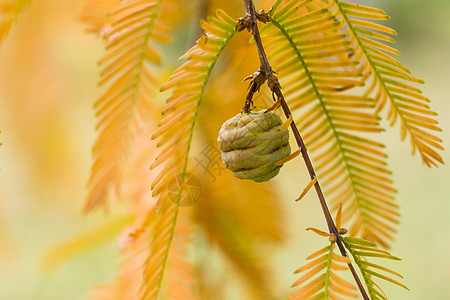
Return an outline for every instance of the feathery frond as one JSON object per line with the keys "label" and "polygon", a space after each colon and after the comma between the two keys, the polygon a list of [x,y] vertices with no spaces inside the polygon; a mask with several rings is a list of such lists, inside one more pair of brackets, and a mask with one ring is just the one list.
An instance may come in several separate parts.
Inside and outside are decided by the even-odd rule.
{"label": "feathery frond", "polygon": [[289,298],[291,300],[300,299],[304,300],[309,299],[344,299],[341,297],[357,297],[355,286],[339,276],[338,276],[336,271],[346,271],[349,260],[349,257],[344,257],[339,254],[334,253],[335,243],[329,243],[331,244],[315,252],[306,259],[311,261],[293,273],[303,273],[303,276],[296,281],[292,286],[293,287],[302,286],[299,290]]}
{"label": "feathery frond", "polygon": [[[388,252],[377,248],[376,244],[362,239],[350,237],[341,237],[342,240],[345,246],[352,256],[355,263],[359,268],[366,284],[371,300],[387,300],[387,297],[378,285],[373,280],[374,277],[382,279],[395,284],[407,290],[409,290],[405,285],[394,279],[391,275],[403,278],[400,274],[380,265],[368,261],[367,258],[381,258],[393,260],[401,260],[401,259],[392,255]],[[383,272],[390,274],[388,275],[384,274]]]}
{"label": "feathery frond", "polygon": [[118,243],[118,249],[120,249],[120,269],[117,276],[113,282],[96,288],[96,290],[89,299],[97,300],[118,299],[139,299],[139,293],[143,283],[143,267],[148,257],[149,245],[153,239],[152,230],[155,224],[155,213],[156,201],[151,198],[148,192],[148,188],[156,175],[152,172],[148,172],[148,165],[153,161],[156,154],[154,150],[154,144],[148,142],[148,138],[156,126],[155,121],[159,114],[155,109],[149,117],[151,124],[138,133],[136,138],[132,145],[133,152],[130,158],[130,163],[125,175],[124,190],[124,199],[131,199],[127,203],[130,213],[133,217],[133,221],[122,232],[121,237]]}
{"label": "feathery frond", "polygon": [[166,266],[170,248],[174,234],[178,212],[178,206],[166,203],[163,209],[160,210],[157,217],[155,227],[153,233],[153,239],[151,242],[150,252],[147,257],[143,274],[143,279],[144,278],[142,287],[141,298],[143,300],[157,299],[160,292],[164,273]]}
{"label": "feathery frond", "polygon": [[151,138],[159,138],[158,147],[164,147],[151,166],[151,170],[165,162],[164,166],[160,171],[152,185],[153,195],[158,198],[159,216],[156,227],[154,240],[144,275],[145,279],[145,285],[142,299],[157,299],[159,293],[169,251],[174,232],[178,211],[178,204],[182,195],[186,190],[185,185],[179,186],[174,206],[170,201],[167,194],[163,192],[170,180],[178,175],[182,181],[185,180],[187,167],[188,157],[193,135],[193,131],[197,118],[199,108],[207,81],[220,53],[234,34],[236,22],[224,12],[219,10],[216,15],[200,23],[205,33],[197,42],[182,58],[189,60],[178,68],[161,90],[174,89],[172,95],[167,101],[168,105],[161,112],[165,116],[159,125],[159,129]]}
{"label": "feathery frond", "polygon": [[[277,1],[269,14],[270,21],[261,31],[269,57],[282,85],[285,98],[293,111],[297,111],[301,114],[296,120],[306,144],[316,162],[316,171],[326,193],[336,206],[340,203],[344,203],[344,221],[352,221],[351,234],[375,240],[387,247],[386,240],[392,240],[395,229],[392,224],[398,222],[398,207],[393,201],[395,192],[386,163],[386,155],[383,151],[384,145],[363,137],[359,132],[381,132],[378,120],[373,114],[374,102],[371,97],[358,95],[358,87],[364,86],[366,78],[363,73],[355,68],[359,63],[357,57],[353,57],[353,46],[344,35],[335,31],[341,24],[330,11],[333,6],[311,10],[304,9],[312,0],[294,1]],[[342,55],[353,58],[348,60],[339,59]]]}
{"label": "feathery frond", "polygon": [[33,0],[1,0],[0,3],[0,44],[8,34],[12,26],[17,20],[22,12],[31,4]]}
{"label": "feathery frond", "polygon": [[170,1],[155,0],[149,1],[124,0],[111,12],[109,21],[112,27],[104,35],[106,42],[107,54],[98,62],[102,67],[100,85],[110,85],[105,93],[95,104],[97,115],[100,119],[96,127],[101,131],[93,148],[94,162],[88,186],[90,191],[84,211],[88,212],[100,206],[105,205],[110,195],[120,195],[125,164],[129,158],[130,146],[142,124],[146,120],[154,93],[157,82],[150,69],[151,65],[159,62],[160,58],[155,47],[151,45],[151,41],[155,39],[162,40],[162,36],[166,35],[170,27],[167,23],[168,18],[164,12],[170,7]]}
{"label": "feathery frond", "polygon": [[187,253],[188,247],[192,242],[192,221],[192,207],[187,208],[183,208],[180,212],[176,226],[172,245],[168,260],[167,277],[165,284],[164,283],[166,299],[175,300],[193,300],[197,299],[194,294],[194,288],[197,282],[196,281],[194,266]]}
{"label": "feathery frond", "polygon": [[391,55],[401,55],[398,51],[385,43],[396,43],[392,36],[397,33],[391,28],[373,22],[372,20],[390,20],[385,12],[379,9],[337,0],[332,0],[331,12],[341,23],[340,28],[354,49],[354,57],[361,61],[361,69],[364,73],[373,74],[372,81],[366,87],[365,95],[374,94],[378,113],[389,103],[387,117],[391,124],[400,123],[401,133],[401,140],[409,136],[413,153],[417,150],[424,164],[429,167],[444,163],[441,156],[436,150],[443,150],[442,141],[434,133],[441,131],[435,118],[437,114],[431,110],[428,104],[430,100],[422,95],[422,91],[410,83],[425,83],[420,79],[412,76],[410,71]]}
{"label": "feathery frond", "polygon": [[120,0],[86,0],[84,4],[80,13],[80,20],[88,26],[86,30],[87,32],[96,34],[100,36],[107,32],[111,29],[110,19],[108,16],[111,11],[120,3]]}

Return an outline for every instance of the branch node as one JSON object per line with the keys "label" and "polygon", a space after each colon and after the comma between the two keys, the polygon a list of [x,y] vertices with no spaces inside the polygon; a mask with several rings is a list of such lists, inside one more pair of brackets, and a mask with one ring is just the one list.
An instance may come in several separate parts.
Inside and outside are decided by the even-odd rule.
{"label": "branch node", "polygon": [[261,9],[257,14],[256,16],[258,21],[259,21],[263,23],[265,23],[270,22],[270,19],[266,12],[265,13],[264,9]]}
{"label": "branch node", "polygon": [[237,19],[236,31],[239,32],[245,30],[243,29],[247,29],[250,33],[253,27],[253,21],[251,16],[247,14],[243,17],[241,17]]}
{"label": "branch node", "polygon": [[329,241],[332,243],[335,243],[337,240],[337,238],[335,234],[333,233],[331,233],[329,237]]}
{"label": "branch node", "polygon": [[340,228],[339,227],[338,232],[340,235],[344,235],[349,231],[345,228]]}

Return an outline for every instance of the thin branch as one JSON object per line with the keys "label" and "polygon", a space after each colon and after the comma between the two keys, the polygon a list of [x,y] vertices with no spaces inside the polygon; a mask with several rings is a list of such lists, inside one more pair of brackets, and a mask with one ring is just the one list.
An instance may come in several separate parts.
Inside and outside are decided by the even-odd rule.
{"label": "thin branch", "polygon": [[[274,75],[271,67],[264,50],[257,24],[258,14],[257,14],[252,0],[244,0],[246,11],[246,16],[249,16],[252,21],[251,26],[251,31],[254,37],[255,42],[260,60],[260,68],[259,72],[263,73],[263,74],[268,81],[268,85],[272,92],[277,96],[277,100],[280,104],[287,119],[290,118],[292,115],[281,91],[281,87],[276,76]],[[336,235],[336,242],[340,251],[343,256],[348,257],[347,253],[340,237],[339,232],[335,225],[325,199],[318,179],[314,185],[314,186],[320,202],[328,227],[330,234]],[[292,122],[290,126],[299,148],[300,148],[303,158],[309,173],[312,180],[317,177],[314,168],[310,159],[305,145],[295,122]],[[363,285],[351,263],[347,264],[362,295],[365,300],[370,300],[365,290]],[[253,77],[253,83],[248,96],[247,95],[247,100],[252,98],[251,92],[258,90],[254,87],[256,82],[255,82]]]}

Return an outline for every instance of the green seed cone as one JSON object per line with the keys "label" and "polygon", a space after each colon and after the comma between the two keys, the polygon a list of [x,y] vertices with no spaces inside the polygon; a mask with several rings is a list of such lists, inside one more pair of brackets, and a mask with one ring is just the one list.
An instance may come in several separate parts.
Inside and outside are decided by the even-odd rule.
{"label": "green seed cone", "polygon": [[259,112],[247,114],[240,114],[228,120],[223,124],[218,137],[218,141],[219,147],[222,152],[222,159],[227,169],[231,170],[236,178],[253,180],[257,182],[261,182],[269,180],[278,174],[281,166],[275,166],[275,163],[289,155],[291,151],[289,144],[289,137],[288,130],[278,131],[282,124],[281,118],[273,112],[269,112],[259,111]]}

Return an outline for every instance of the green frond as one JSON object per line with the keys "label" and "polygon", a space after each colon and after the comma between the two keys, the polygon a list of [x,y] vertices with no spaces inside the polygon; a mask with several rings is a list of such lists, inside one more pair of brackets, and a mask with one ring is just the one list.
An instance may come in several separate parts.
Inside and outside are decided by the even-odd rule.
{"label": "green frond", "polygon": [[368,261],[368,258],[381,258],[393,260],[401,260],[401,259],[392,255],[388,252],[377,248],[376,244],[362,239],[350,237],[341,237],[342,240],[345,246],[352,256],[355,263],[359,268],[366,285],[371,300],[388,300],[385,294],[374,280],[374,277],[379,278],[397,285],[407,290],[409,290],[406,286],[392,277],[391,275],[401,278],[403,278],[400,274],[385,267]]}
{"label": "green frond", "polygon": [[386,162],[386,155],[381,144],[363,137],[360,132],[380,132],[379,120],[373,113],[375,102],[370,96],[360,95],[360,88],[366,84],[366,79],[362,70],[358,68],[359,63],[354,56],[353,44],[347,40],[346,36],[337,31],[341,24],[330,11],[332,5],[312,10],[300,10],[312,1],[285,1],[269,13],[270,22],[261,30],[264,42],[272,65],[279,77],[285,98],[293,111],[300,114],[296,121],[307,146],[315,162],[316,171],[327,195],[336,207],[342,202],[344,206],[344,221],[351,224],[351,234],[365,237],[387,246],[386,240],[391,240],[395,231],[393,224],[398,222],[398,207],[393,201],[395,192]]}
{"label": "green frond", "polygon": [[377,113],[387,106],[387,118],[392,124],[400,123],[401,133],[401,140],[409,136],[413,154],[417,150],[424,164],[429,167],[436,166],[444,161],[438,151],[443,150],[442,140],[434,134],[442,130],[437,126],[438,122],[434,118],[437,114],[428,107],[429,99],[423,96],[421,90],[415,87],[409,83],[424,83],[423,81],[412,76],[410,71],[406,68],[396,59],[391,55],[400,55],[400,52],[385,43],[396,43],[392,36],[397,33],[390,28],[373,22],[372,20],[390,20],[385,12],[379,9],[336,0],[329,1],[332,6],[331,10],[334,17],[341,22],[340,31],[344,33],[354,49],[354,55],[360,57],[362,71],[367,74],[371,74],[371,82],[366,87],[365,95],[373,95],[377,106]]}
{"label": "green frond", "polygon": [[183,192],[187,192],[182,185],[178,187],[178,196],[173,206],[164,190],[171,179],[178,175],[182,181],[185,179],[188,159],[194,128],[205,87],[211,72],[222,50],[234,34],[236,22],[224,12],[219,10],[215,16],[202,23],[202,28],[206,31],[193,47],[181,59],[188,59],[183,65],[178,68],[161,90],[173,89],[172,95],[167,99],[167,105],[163,112],[164,117],[160,123],[159,128],[152,138],[159,139],[159,146],[163,148],[149,168],[153,169],[165,163],[163,167],[152,184],[153,196],[157,197],[160,215],[156,224],[154,241],[151,246],[151,253],[144,273],[145,283],[142,300],[157,299],[160,290],[176,222],[178,213],[178,205]]}
{"label": "green frond", "polygon": [[5,38],[13,25],[17,20],[22,13],[31,4],[33,0],[1,0],[0,3],[0,44]]}
{"label": "green frond", "polygon": [[93,148],[94,162],[88,184],[89,194],[84,209],[85,213],[106,204],[109,196],[121,196],[124,170],[131,151],[130,147],[135,138],[135,134],[144,124],[147,119],[157,81],[149,66],[160,59],[156,49],[151,43],[155,33],[163,36],[167,32],[160,32],[160,28],[167,27],[166,21],[167,17],[163,12],[165,6],[171,6],[170,1],[155,0],[150,1],[142,0],[124,0],[110,12],[109,21],[111,25],[103,34],[106,44],[107,53],[99,62],[102,69],[100,85],[108,85],[106,92],[99,98],[95,104],[96,113],[99,119],[97,125],[99,136]]}
{"label": "green frond", "polygon": [[357,297],[355,286],[344,279],[337,275],[337,271],[343,271],[347,270],[348,257],[344,257],[339,254],[334,253],[335,244],[331,243],[330,245],[319,250],[312,254],[307,258],[310,262],[295,271],[295,274],[300,273],[304,274],[291,286],[293,287],[302,286],[299,290],[289,298],[291,300],[300,299],[304,300],[309,299],[342,299],[342,297]]}

